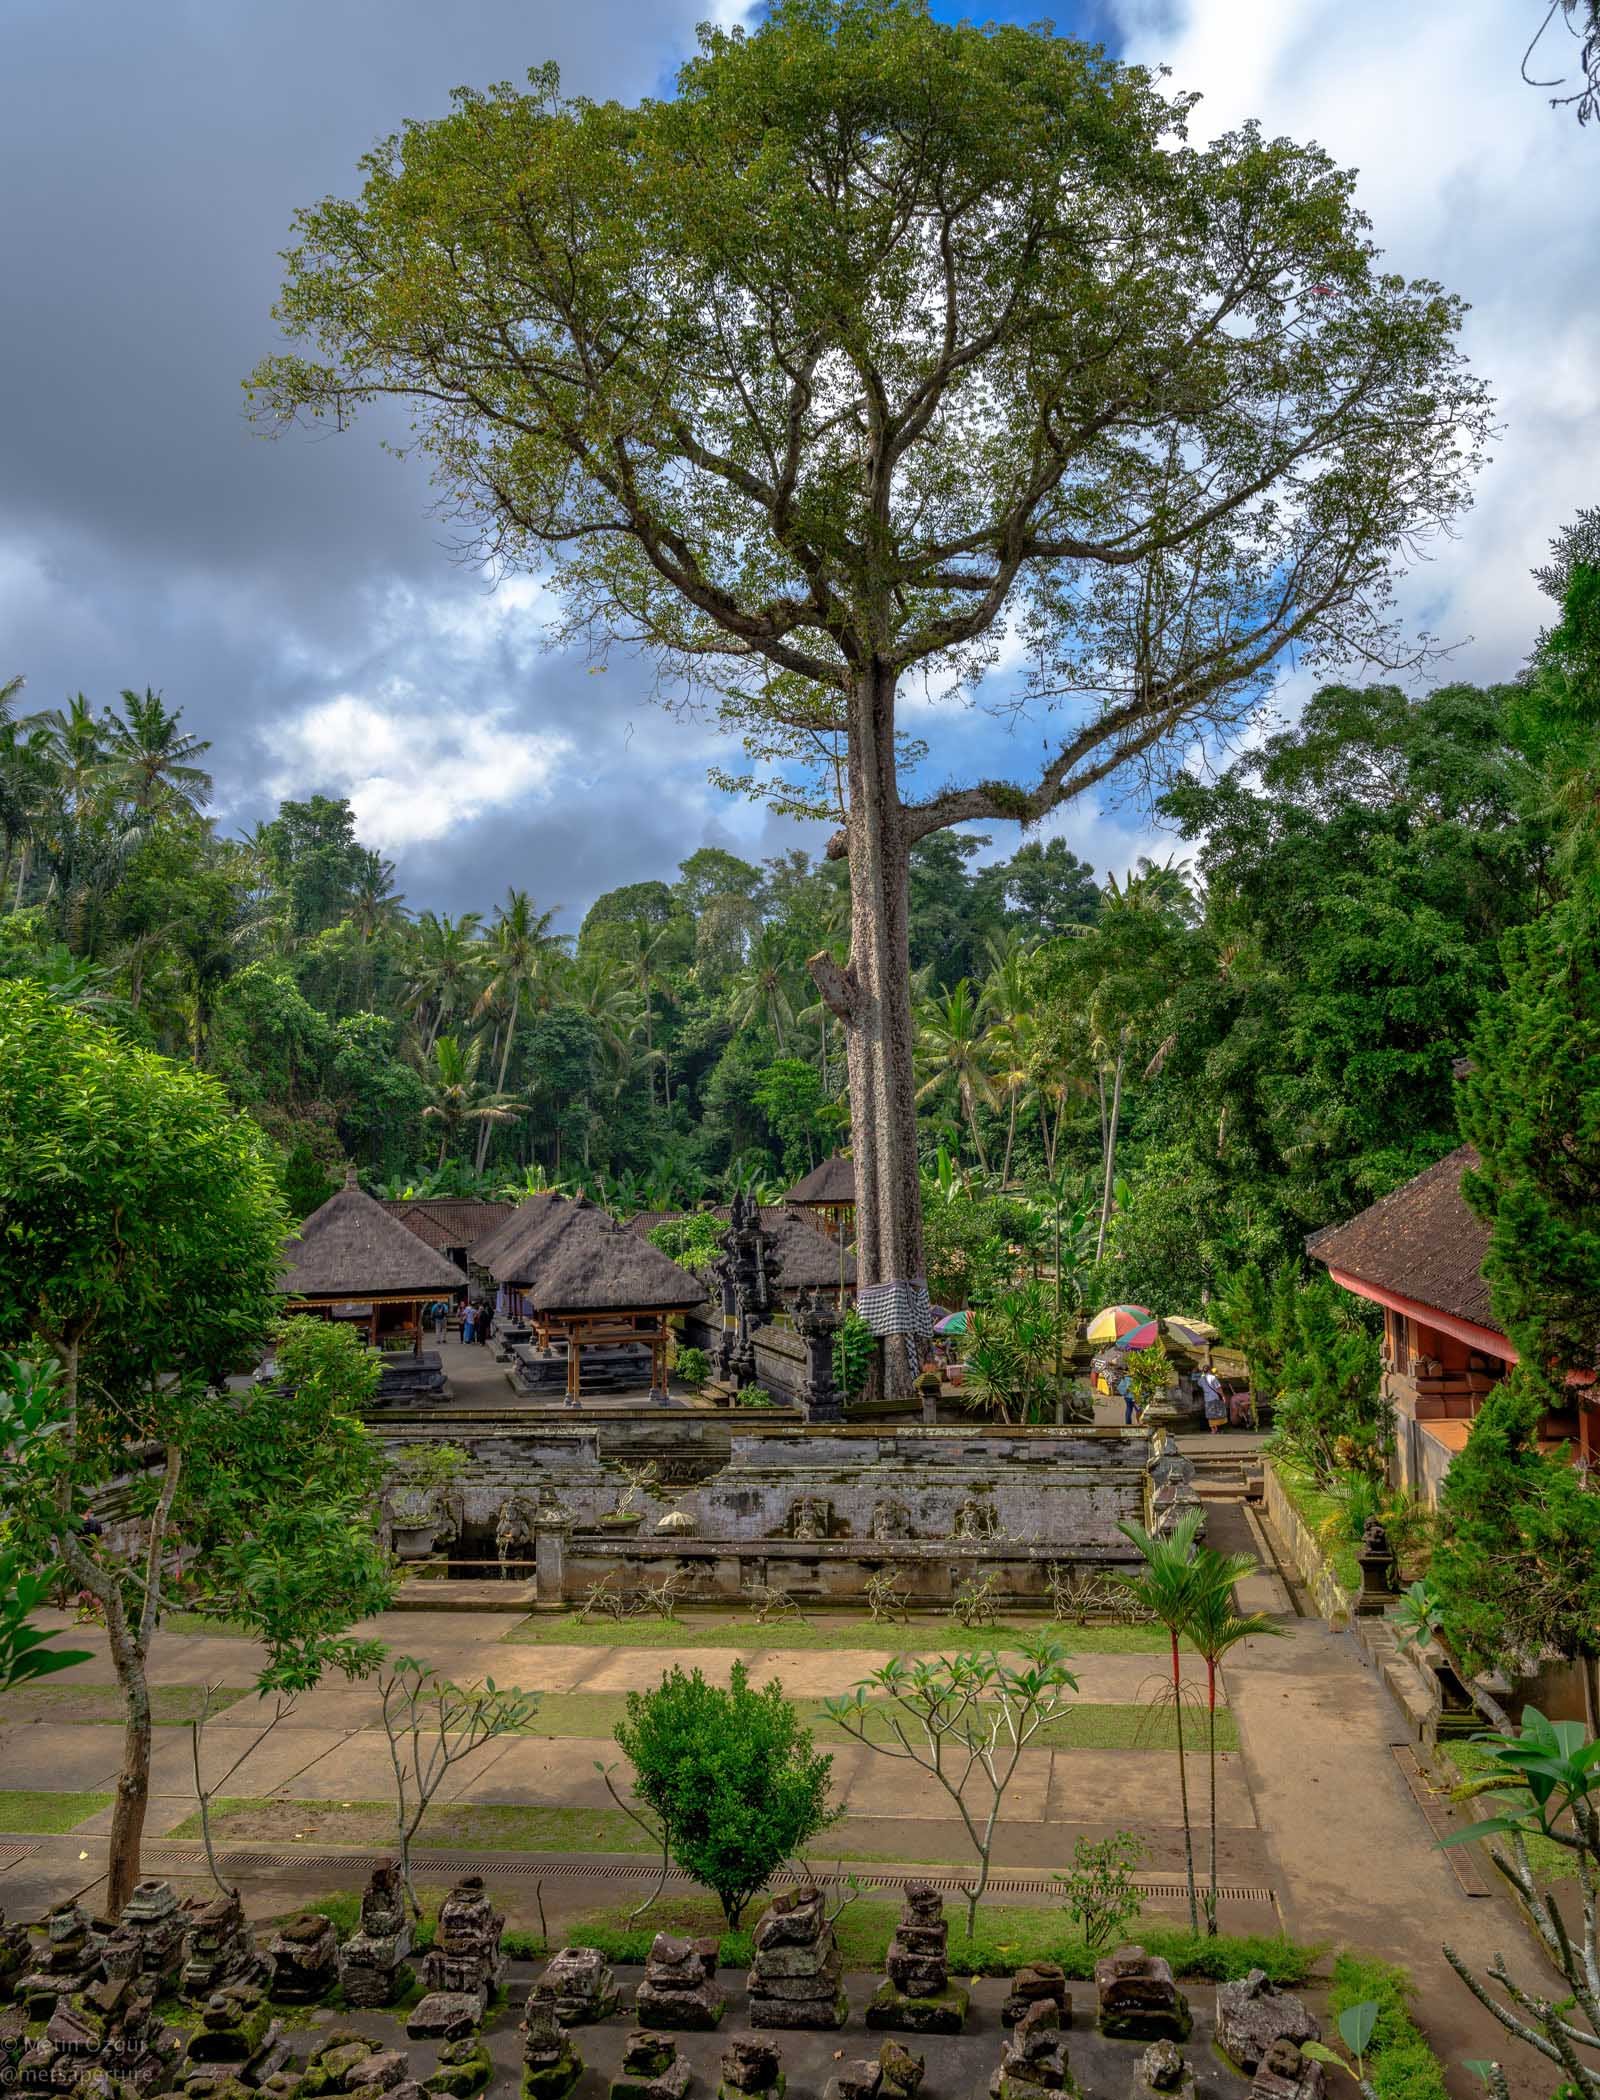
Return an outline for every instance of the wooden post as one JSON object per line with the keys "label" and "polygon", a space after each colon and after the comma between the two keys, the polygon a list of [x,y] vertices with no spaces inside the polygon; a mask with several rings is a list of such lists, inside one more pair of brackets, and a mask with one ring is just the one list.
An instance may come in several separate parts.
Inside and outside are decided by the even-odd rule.
{"label": "wooden post", "polygon": [[568,1345],[569,1351],[567,1381],[568,1404],[575,1407],[579,1404],[581,1380],[580,1355],[581,1349],[576,1325],[568,1326]]}

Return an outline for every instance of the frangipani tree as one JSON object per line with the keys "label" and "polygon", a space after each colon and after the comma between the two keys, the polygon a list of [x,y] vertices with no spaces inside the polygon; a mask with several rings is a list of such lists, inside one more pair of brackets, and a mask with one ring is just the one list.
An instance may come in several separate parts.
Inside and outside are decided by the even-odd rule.
{"label": "frangipani tree", "polygon": [[[1174,740],[1248,714],[1283,659],[1415,661],[1388,620],[1393,557],[1445,527],[1464,503],[1490,412],[1457,352],[1458,301],[1382,270],[1346,174],[1320,151],[1243,128],[1200,148],[1185,138],[1192,99],[1045,29],[940,24],[921,0],[780,0],[754,33],[707,28],[673,98],[636,106],[563,99],[551,64],[406,127],[365,158],[362,194],[301,212],[278,318],[313,354],[269,357],[252,381],[266,417],[348,419],[364,402],[397,397],[469,542],[500,567],[549,571],[576,639],[645,649],[686,699],[709,694],[746,743],[775,807],[836,818],[853,894],[850,961],[813,967],[847,1034],[862,1282],[917,1282],[922,1274],[907,947],[908,856],[918,839],[961,822],[1039,819]],[[907,681],[934,699],[967,702],[1010,634],[1029,668],[1004,684],[1005,712],[1030,721],[1035,763],[1019,776],[914,788],[898,702]]]}

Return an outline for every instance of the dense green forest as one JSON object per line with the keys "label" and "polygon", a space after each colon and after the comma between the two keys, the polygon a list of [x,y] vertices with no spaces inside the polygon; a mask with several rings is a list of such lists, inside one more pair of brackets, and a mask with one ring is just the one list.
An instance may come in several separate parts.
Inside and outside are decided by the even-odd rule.
{"label": "dense green forest", "polygon": [[[1556,656],[1584,651],[1592,514],[1560,538],[1545,584],[1562,609],[1521,679],[1501,687],[1323,687],[1298,719],[1207,778],[1180,777],[1156,805],[1173,851],[1128,871],[1092,871],[1059,840],[1028,840],[1004,859],[984,834],[935,834],[915,848],[911,918],[932,1272],[948,1290],[982,1282],[984,1250],[1028,1234],[1013,1193],[1074,1186],[1087,1202],[1102,1286],[1167,1306],[1195,1304],[1244,1259],[1274,1262],[1316,1227],[1366,1204],[1459,1143],[1453,1069],[1503,982],[1502,945],[1568,887],[1593,728]],[[739,1186],[778,1189],[847,1139],[842,1043],[804,967],[819,948],[843,955],[849,907],[845,866],[796,852],[755,865],[716,847],[597,899],[572,938],[522,889],[454,919],[407,903],[395,867],[359,839],[348,803],[314,794],[242,837],[224,837],[210,810],[209,748],[152,689],[30,713],[21,679],[0,690],[0,974],[33,976],[142,1041],[212,1071],[279,1147],[289,1201],[304,1214],[349,1159],[378,1192],[586,1187],[620,1210],[686,1204]]]}

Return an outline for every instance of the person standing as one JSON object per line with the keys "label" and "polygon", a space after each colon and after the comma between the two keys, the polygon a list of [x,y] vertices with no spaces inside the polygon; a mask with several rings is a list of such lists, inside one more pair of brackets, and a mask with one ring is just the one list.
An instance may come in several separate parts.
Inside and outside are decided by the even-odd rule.
{"label": "person standing", "polygon": [[1130,1373],[1125,1369],[1116,1380],[1115,1391],[1123,1398],[1125,1410],[1124,1426],[1131,1426],[1136,1423],[1138,1416],[1137,1403],[1133,1384]]}
{"label": "person standing", "polygon": [[492,1335],[494,1320],[494,1310],[492,1304],[486,1302],[480,1312],[476,1328],[477,1342],[486,1347]]}
{"label": "person standing", "polygon": [[448,1301],[436,1301],[432,1309],[434,1338],[437,1344],[442,1347],[445,1337],[449,1310]]}
{"label": "person standing", "polygon": [[476,1310],[470,1299],[464,1308],[461,1327],[461,1338],[464,1344],[471,1345],[475,1338]]}
{"label": "person standing", "polygon": [[1199,1382],[1202,1394],[1205,1419],[1209,1433],[1215,1434],[1226,1425],[1228,1413],[1226,1398],[1221,1383],[1214,1370],[1207,1368],[1200,1376]]}

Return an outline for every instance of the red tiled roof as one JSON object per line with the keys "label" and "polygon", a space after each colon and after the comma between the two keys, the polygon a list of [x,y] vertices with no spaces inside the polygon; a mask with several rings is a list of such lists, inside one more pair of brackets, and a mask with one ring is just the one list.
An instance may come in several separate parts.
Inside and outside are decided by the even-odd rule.
{"label": "red tiled roof", "polygon": [[426,1244],[440,1251],[456,1247],[471,1247],[504,1224],[516,1210],[515,1202],[479,1199],[411,1198],[407,1199],[384,1199],[384,1207]]}
{"label": "red tiled roof", "polygon": [[1473,1148],[1464,1146],[1348,1221],[1310,1235],[1306,1243],[1310,1256],[1359,1280],[1477,1326],[1498,1329],[1481,1269],[1489,1244],[1489,1227],[1467,1204],[1460,1187],[1462,1172],[1479,1164]]}

